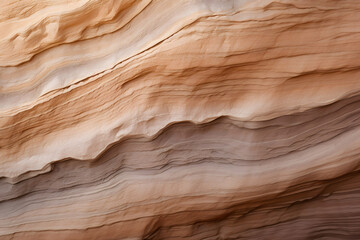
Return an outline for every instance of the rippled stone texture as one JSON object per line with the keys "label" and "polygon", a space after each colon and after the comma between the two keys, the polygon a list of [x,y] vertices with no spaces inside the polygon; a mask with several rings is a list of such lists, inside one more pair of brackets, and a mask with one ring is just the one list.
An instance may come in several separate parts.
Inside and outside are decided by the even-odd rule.
{"label": "rippled stone texture", "polygon": [[51,0],[0,1],[0,239],[228,239],[360,239],[360,0],[178,0]]}

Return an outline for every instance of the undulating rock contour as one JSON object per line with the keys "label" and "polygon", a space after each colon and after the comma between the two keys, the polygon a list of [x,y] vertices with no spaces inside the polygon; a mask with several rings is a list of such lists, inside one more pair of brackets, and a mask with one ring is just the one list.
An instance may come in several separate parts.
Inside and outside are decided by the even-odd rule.
{"label": "undulating rock contour", "polygon": [[0,240],[39,240],[206,239],[360,239],[360,1],[353,0],[55,0],[2,0],[0,4]]}

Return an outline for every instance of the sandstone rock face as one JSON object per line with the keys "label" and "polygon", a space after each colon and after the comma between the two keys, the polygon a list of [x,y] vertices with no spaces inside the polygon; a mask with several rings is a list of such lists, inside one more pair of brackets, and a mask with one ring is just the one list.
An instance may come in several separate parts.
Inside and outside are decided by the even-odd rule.
{"label": "sandstone rock face", "polygon": [[360,239],[360,1],[353,0],[73,0],[9,0],[0,2],[0,239],[29,240],[68,239],[285,239]]}

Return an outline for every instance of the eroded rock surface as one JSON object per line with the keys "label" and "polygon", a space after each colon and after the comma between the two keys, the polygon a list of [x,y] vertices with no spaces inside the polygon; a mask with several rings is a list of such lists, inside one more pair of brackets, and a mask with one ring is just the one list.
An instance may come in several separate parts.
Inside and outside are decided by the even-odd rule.
{"label": "eroded rock surface", "polygon": [[350,0],[178,0],[51,0],[0,1],[0,239],[105,239],[360,239],[360,1]]}

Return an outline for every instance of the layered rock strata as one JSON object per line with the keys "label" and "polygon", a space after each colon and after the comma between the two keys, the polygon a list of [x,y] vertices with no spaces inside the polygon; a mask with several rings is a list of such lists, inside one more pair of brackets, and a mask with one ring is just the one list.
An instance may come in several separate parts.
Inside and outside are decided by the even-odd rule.
{"label": "layered rock strata", "polygon": [[0,239],[290,239],[360,239],[360,81],[360,2],[352,0],[276,0],[141,0],[93,0],[57,1],[9,0],[0,3]]}

